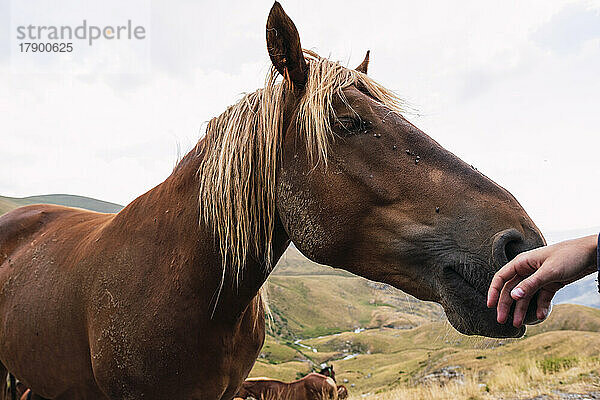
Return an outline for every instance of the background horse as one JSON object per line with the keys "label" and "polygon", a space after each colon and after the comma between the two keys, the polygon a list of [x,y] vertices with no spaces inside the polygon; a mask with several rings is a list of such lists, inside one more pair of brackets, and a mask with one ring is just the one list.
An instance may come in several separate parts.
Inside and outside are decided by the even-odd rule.
{"label": "background horse", "polygon": [[288,383],[276,380],[265,378],[256,378],[248,379],[242,383],[241,387],[235,397],[246,399],[250,397],[257,399],[263,399],[308,400],[332,400],[338,398],[338,388],[332,378],[316,373],[311,373],[306,376],[298,380]]}
{"label": "background horse", "polygon": [[[264,308],[258,292],[291,240],[309,259],[395,286],[419,298],[441,303],[453,327],[464,333],[501,337],[521,336],[526,328],[496,323],[495,311],[486,308],[485,297],[493,272],[519,252],[545,244],[538,229],[512,195],[432,140],[402,116],[401,100],[367,75],[368,57],[355,71],[302,49],[297,29],[278,3],[274,3],[267,21],[267,47],[273,66],[262,89],[249,94],[208,123],[205,137],[184,157],[165,181],[141,196],[115,215],[50,205],[21,207],[0,217],[0,376],[10,370],[36,394],[51,399],[231,399],[253,366],[264,341]],[[524,313],[527,303],[519,303],[515,312]]]}
{"label": "background horse", "polygon": [[333,381],[337,383],[333,366],[331,365],[332,366],[327,366],[323,368],[319,371],[319,374],[329,377],[330,377],[334,380]]}
{"label": "background horse", "polygon": [[338,399],[344,399],[348,397],[348,392],[347,388],[343,385],[338,385],[337,384],[337,381],[335,377],[335,373],[333,365],[332,365],[325,367],[320,370],[319,374],[332,378],[335,383],[336,383],[337,387],[338,397]]}

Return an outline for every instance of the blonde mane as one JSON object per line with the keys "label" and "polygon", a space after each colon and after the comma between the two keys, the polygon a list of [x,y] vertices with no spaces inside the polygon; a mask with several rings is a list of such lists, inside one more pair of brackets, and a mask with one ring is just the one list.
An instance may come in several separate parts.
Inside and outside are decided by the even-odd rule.
{"label": "blonde mane", "polygon": [[[288,89],[288,82],[278,82],[278,73],[272,68],[266,78],[265,87],[245,96],[237,103],[209,122],[201,146],[204,158],[199,169],[200,188],[199,192],[200,220],[212,227],[222,257],[223,283],[228,264],[237,284],[244,269],[247,256],[251,256],[263,263],[268,272],[273,266],[271,248],[275,217],[276,181],[275,177],[282,135],[282,123],[285,94]],[[375,99],[394,112],[400,112],[402,103],[396,95],[362,73],[349,69],[305,49],[305,58],[309,65],[308,80],[298,106],[297,130],[304,138],[311,162],[327,164],[329,144],[334,135],[331,128],[331,122],[334,116],[333,100],[336,95],[346,102],[342,89],[357,83]]]}

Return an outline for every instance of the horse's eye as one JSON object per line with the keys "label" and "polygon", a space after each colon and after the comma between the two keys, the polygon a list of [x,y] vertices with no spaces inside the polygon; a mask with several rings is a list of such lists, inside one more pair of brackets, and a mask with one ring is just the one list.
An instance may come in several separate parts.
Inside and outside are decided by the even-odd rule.
{"label": "horse's eye", "polygon": [[337,118],[335,123],[338,128],[343,132],[347,134],[366,133],[369,129],[371,124],[367,121],[358,117],[341,117]]}

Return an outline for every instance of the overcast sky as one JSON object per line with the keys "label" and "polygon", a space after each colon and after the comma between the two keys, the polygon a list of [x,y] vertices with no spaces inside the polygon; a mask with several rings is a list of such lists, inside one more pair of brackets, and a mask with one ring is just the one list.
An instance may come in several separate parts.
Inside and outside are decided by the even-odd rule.
{"label": "overcast sky", "polygon": [[[265,42],[265,23],[272,1],[81,1],[69,0],[64,2],[0,0],[0,194],[15,197],[52,193],[78,194],[124,204],[166,179],[177,159],[178,147],[185,154],[202,135],[204,123],[240,98],[240,94],[261,87],[269,65]],[[512,192],[544,232],[600,226],[600,1],[489,2],[485,1],[283,1],[282,5],[297,25],[303,46],[354,67],[371,50],[370,76],[396,91],[419,111],[408,119],[446,147]],[[36,57],[19,53],[15,27],[21,24],[80,24],[83,19],[98,25],[118,24],[128,19],[145,27],[147,36],[144,41],[106,41],[89,46],[78,42],[73,54]]]}

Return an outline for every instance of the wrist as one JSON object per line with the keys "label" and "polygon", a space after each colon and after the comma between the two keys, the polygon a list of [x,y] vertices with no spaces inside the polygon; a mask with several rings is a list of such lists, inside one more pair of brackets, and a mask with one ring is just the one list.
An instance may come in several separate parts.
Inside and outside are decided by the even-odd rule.
{"label": "wrist", "polygon": [[599,276],[597,281],[598,283],[598,290],[600,293],[600,235],[599,233],[596,243],[596,264]]}
{"label": "wrist", "polygon": [[599,236],[597,235],[592,235],[585,237],[586,241],[586,246],[588,250],[590,257],[590,263],[596,270],[598,267],[598,244]]}
{"label": "wrist", "polygon": [[594,253],[593,257],[594,257],[595,260],[597,250],[599,234],[594,234],[593,235],[587,236],[581,239],[583,240],[585,245],[589,251],[590,253]]}
{"label": "wrist", "polygon": [[600,234],[598,235],[592,235],[592,237],[595,237],[596,248],[595,249],[595,254],[594,261],[595,259],[595,264],[600,274]]}
{"label": "wrist", "polygon": [[587,236],[580,239],[582,245],[585,249],[585,254],[587,254],[588,260],[588,266],[590,273],[598,270],[600,271],[598,263],[598,255],[599,235],[595,234],[593,235]]}

